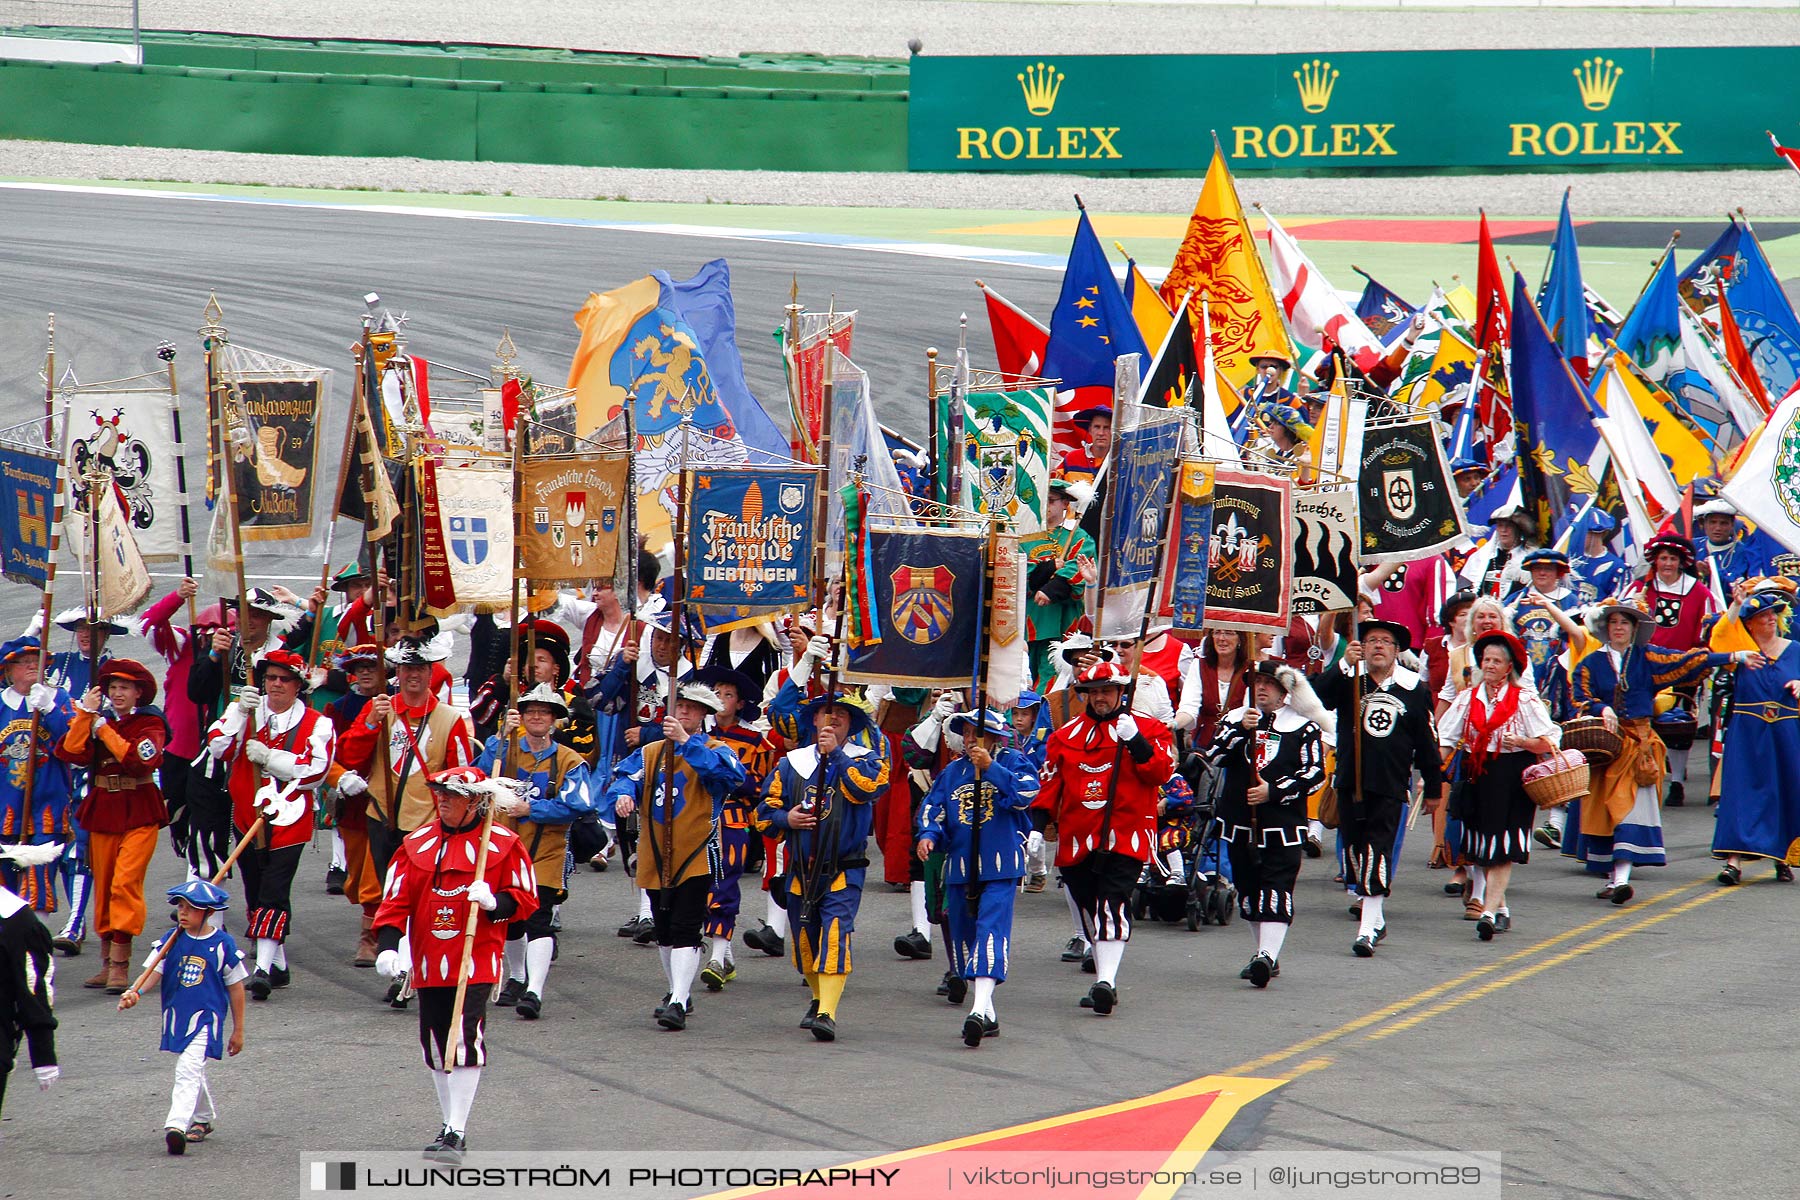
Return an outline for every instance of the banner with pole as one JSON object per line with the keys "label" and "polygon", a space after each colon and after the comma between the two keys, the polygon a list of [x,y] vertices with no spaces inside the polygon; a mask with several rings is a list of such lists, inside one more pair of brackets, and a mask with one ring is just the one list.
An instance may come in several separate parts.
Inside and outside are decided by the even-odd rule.
{"label": "banner with pole", "polygon": [[748,617],[755,613],[800,609],[812,604],[809,551],[814,542],[813,515],[819,473],[809,469],[745,468],[696,470],[688,504],[689,550],[685,599],[694,604],[727,610],[731,616]]}
{"label": "banner with pole", "polygon": [[1221,467],[1215,473],[1212,534],[1209,540],[1206,606],[1206,622],[1209,626],[1257,632],[1285,633],[1291,621],[1292,569],[1292,481],[1284,477]]}

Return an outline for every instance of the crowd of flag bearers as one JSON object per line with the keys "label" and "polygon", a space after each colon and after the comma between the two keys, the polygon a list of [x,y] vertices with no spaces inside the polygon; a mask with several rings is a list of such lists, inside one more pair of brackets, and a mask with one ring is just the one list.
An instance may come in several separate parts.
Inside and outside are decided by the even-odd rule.
{"label": "crowd of flag bearers", "polygon": [[[1126,946],[1149,926],[1244,921],[1249,962],[1207,967],[1263,991],[1278,979],[1309,874],[1331,880],[1354,922],[1344,963],[1407,952],[1391,921],[1469,920],[1477,945],[1512,933],[1511,877],[1548,849],[1602,880],[1599,899],[1625,905],[1666,857],[1663,810],[1716,801],[1719,884],[1733,887],[1759,862],[1790,883],[1800,825],[1800,653],[1787,637],[1800,556],[1741,471],[1760,424],[1780,417],[1748,356],[1695,364],[1680,396],[1628,357],[1735,286],[1703,261],[1676,314],[1633,314],[1614,330],[1578,300],[1579,329],[1545,322],[1580,284],[1567,205],[1544,294],[1506,296],[1483,223],[1480,294],[1409,306],[1375,283],[1356,312],[1304,282],[1226,265],[1185,244],[1158,303],[1152,293],[1087,306],[1126,322],[1169,389],[1101,404],[1121,362],[1058,314],[1032,353],[1060,386],[1041,480],[990,456],[978,430],[945,447],[972,479],[958,496],[917,449],[896,449],[891,496],[869,490],[866,440],[841,487],[843,569],[827,571],[823,521],[807,601],[726,623],[692,603],[686,474],[661,558],[629,514],[610,516],[623,570],[581,589],[529,586],[508,605],[426,612],[417,562],[383,544],[304,594],[254,586],[202,608],[188,579],[128,625],[93,602],[0,644],[1,1011],[7,1049],[24,1040],[41,1087],[56,1081],[49,950],[99,961],[86,985],[130,1008],[160,986],[163,1048],[178,1056],[164,1145],[181,1155],[220,1123],[206,1064],[244,1048],[247,1016],[278,1025],[284,990],[307,987],[308,963],[289,959],[297,890],[321,886],[348,902],[318,939],[374,975],[369,1002],[413,1011],[440,1118],[426,1157],[461,1162],[480,1076],[492,1048],[532,1037],[530,1025],[491,1028],[502,1009],[528,1024],[555,1008],[557,963],[571,905],[617,904],[620,937],[654,949],[661,969],[641,969],[645,1036],[682,1034],[751,982],[797,978],[794,1036],[830,1044],[857,1031],[852,969],[869,965],[870,892],[905,890],[909,917],[891,930],[897,959],[945,961],[936,983],[971,1050],[1001,1035],[999,988],[1012,975],[1076,968],[1069,1005],[1102,1018],[1131,1011]],[[1184,463],[1227,464],[1302,492],[1356,481],[1359,422],[1432,416],[1450,535],[1424,553],[1352,555],[1342,604],[1309,614],[1282,601],[1279,621],[1176,620],[1159,582],[1125,622],[1105,620],[1112,507],[1133,494],[1120,437],[1169,407],[1187,410]],[[922,521],[975,520],[987,538],[976,608],[950,608],[951,582],[904,566],[882,594],[868,568],[870,511]],[[882,681],[856,669],[884,621],[892,638],[979,646],[971,664]],[[1606,388],[1631,389],[1699,443],[1712,470],[1675,474],[1649,429],[1635,441]],[[150,919],[144,894],[164,828],[188,881],[169,890],[176,927]],[[1221,301],[1192,319],[1193,292],[1233,270],[1272,318],[1260,327]],[[1020,905],[1068,909],[1067,943],[1015,939]],[[1425,812],[1426,862],[1443,886],[1406,886],[1402,847]],[[1076,310],[1097,245],[1083,215],[1064,296]],[[1005,305],[989,292],[998,346],[1031,350]],[[1201,208],[1243,221],[1218,163]],[[1417,497],[1388,481],[1388,510],[1406,516]],[[118,657],[112,640],[136,633],[148,652]],[[1730,255],[1761,254],[1736,222]],[[1588,354],[1601,333],[1627,360]],[[736,946],[788,966],[738,961]]]}

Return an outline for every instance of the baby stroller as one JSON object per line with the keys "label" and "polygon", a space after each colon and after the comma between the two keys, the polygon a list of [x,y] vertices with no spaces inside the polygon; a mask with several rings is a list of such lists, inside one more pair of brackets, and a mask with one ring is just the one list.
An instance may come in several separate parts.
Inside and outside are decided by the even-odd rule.
{"label": "baby stroller", "polygon": [[1223,849],[1222,826],[1216,815],[1216,791],[1222,776],[1196,756],[1162,788],[1167,810],[1159,822],[1156,848],[1145,864],[1134,894],[1134,913],[1139,920],[1152,916],[1165,923],[1185,922],[1189,931],[1197,931],[1202,924],[1227,924],[1231,919],[1236,897]]}

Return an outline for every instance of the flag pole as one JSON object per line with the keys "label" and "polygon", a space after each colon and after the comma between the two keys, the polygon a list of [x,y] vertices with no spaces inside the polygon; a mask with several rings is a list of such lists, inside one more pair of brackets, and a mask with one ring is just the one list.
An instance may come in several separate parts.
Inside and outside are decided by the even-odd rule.
{"label": "flag pole", "polygon": [[[690,418],[684,415],[680,428],[681,438],[677,484],[675,520],[672,526],[673,546],[672,581],[674,596],[670,614],[672,636],[676,639],[675,657],[668,667],[669,682],[664,708],[664,720],[675,719],[679,694],[681,655],[687,616],[686,545],[688,506],[688,466]],[[677,870],[674,860],[674,793],[676,781],[675,750],[665,737],[660,758],[663,817],[661,844],[657,865],[659,906],[667,913],[673,904],[673,889],[679,881],[673,875]],[[691,652],[688,662],[693,665]]]}
{"label": "flag pole", "polygon": [[[376,494],[375,471],[386,471],[385,462],[378,462],[381,448],[373,441],[374,425],[367,408],[367,366],[374,351],[369,338],[373,316],[365,313],[362,323],[362,336],[350,347],[356,374],[352,395],[352,411],[358,422],[357,442],[362,442],[361,429],[367,427],[370,439],[366,449],[359,445],[359,457],[363,458],[361,466],[361,486],[364,496],[365,542],[376,518],[373,508]],[[377,646],[386,649],[386,594],[381,582],[385,538],[370,549],[370,563],[375,572],[374,601],[371,607],[371,630]],[[392,770],[390,742],[392,712],[382,718],[375,749],[377,777],[390,787]],[[384,818],[392,834],[398,836],[401,796],[396,792],[390,796],[390,810]],[[383,695],[387,692],[387,665],[383,659]]]}
{"label": "flag pole", "polygon": [[927,495],[933,499],[940,498],[939,478],[940,466],[943,462],[941,455],[936,367],[939,350],[935,347],[927,347],[926,352],[927,380],[927,423],[931,477]]}
{"label": "flag pole", "polygon": [[[790,413],[793,424],[793,435],[789,441],[793,458],[801,459],[803,448],[809,448],[811,440],[807,424],[799,374],[800,326],[802,307],[798,299],[798,283],[796,274],[791,277],[790,301],[785,310],[785,333],[783,353]],[[826,341],[830,340],[829,326],[826,331]]]}
{"label": "flag pole", "polygon": [[[223,378],[217,362],[220,347],[229,344],[228,334],[222,324],[222,311],[213,300],[209,306],[215,311],[206,332],[213,335],[207,338],[210,382],[219,390],[217,413],[222,485],[221,500],[226,506],[238,603],[236,644],[244,656],[246,685],[254,678],[254,668],[243,642],[243,633],[247,616],[247,591],[235,465],[230,434],[230,417],[227,411],[227,395],[235,390]],[[252,796],[262,787],[262,771],[253,763],[251,769]],[[225,678],[229,689],[230,666],[229,661],[225,665]],[[254,713],[244,736],[254,731]],[[239,392],[234,400],[241,408],[242,398]]]}
{"label": "flag pole", "polygon": [[[50,663],[48,649],[54,587],[65,507],[63,479],[65,473],[72,422],[72,398],[65,406],[63,436],[53,450],[51,522],[47,532],[46,577],[40,605],[39,683],[46,680]],[[46,449],[52,449],[54,437],[55,384],[54,313],[48,318],[48,344],[46,361],[45,436]],[[29,815],[32,811],[40,714],[33,708],[30,714],[27,747],[27,765],[22,786],[23,811]]]}
{"label": "flag pole", "polygon": [[[173,343],[165,340],[158,344],[157,355],[166,364],[170,397],[169,406],[174,454],[183,568],[184,577],[194,579],[194,570],[185,445],[183,439],[176,366],[177,349]],[[190,628],[197,623],[196,598],[191,596],[187,598],[188,621]]]}
{"label": "flag pole", "polygon": [[[337,515],[341,508],[347,480],[352,468],[352,453],[356,442],[357,410],[354,401],[349,406],[344,446],[340,459],[340,469],[333,503],[327,523],[326,536],[320,575],[320,587],[329,588]],[[315,614],[307,658],[307,667],[316,666],[325,616],[325,604],[322,600],[319,610]]]}
{"label": "flag pole", "polygon": [[953,505],[961,504],[963,470],[967,359],[967,314],[959,314],[959,337],[956,365],[949,395],[949,411],[947,423],[949,445],[945,448],[949,456],[949,468],[947,476],[949,493],[944,502]]}

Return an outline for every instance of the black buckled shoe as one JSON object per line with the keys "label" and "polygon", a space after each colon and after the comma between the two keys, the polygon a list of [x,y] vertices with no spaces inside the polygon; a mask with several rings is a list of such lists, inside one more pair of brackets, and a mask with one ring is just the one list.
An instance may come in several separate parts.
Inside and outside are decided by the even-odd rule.
{"label": "black buckled shoe", "polygon": [[896,954],[903,958],[914,960],[929,960],[932,956],[933,950],[931,942],[922,931],[916,929],[894,939],[893,946]]}

